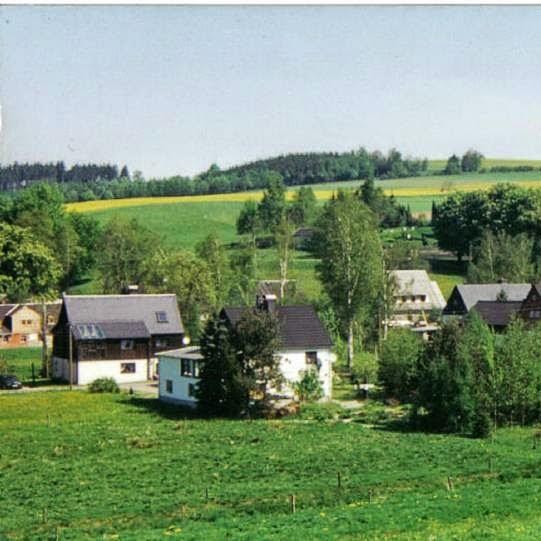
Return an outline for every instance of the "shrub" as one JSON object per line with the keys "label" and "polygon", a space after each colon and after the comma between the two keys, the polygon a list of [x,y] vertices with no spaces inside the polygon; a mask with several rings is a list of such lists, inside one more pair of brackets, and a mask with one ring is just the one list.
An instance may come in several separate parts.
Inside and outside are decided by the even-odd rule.
{"label": "shrub", "polygon": [[348,412],[341,405],[331,402],[324,403],[307,403],[301,404],[298,414],[298,417],[305,420],[313,420],[322,421],[334,419],[344,418],[348,416]]}
{"label": "shrub", "polygon": [[386,339],[383,343],[379,361],[379,379],[387,395],[398,398],[402,400],[408,398],[412,390],[416,367],[416,363],[422,348],[422,341],[412,331],[405,329],[390,330]]}
{"label": "shrub", "polygon": [[295,384],[295,391],[298,397],[301,402],[311,402],[316,401],[323,397],[323,389],[321,385],[317,371],[313,369],[305,370],[300,381]]}
{"label": "shrub", "polygon": [[116,381],[112,378],[102,377],[104,378],[99,378],[90,383],[88,387],[89,392],[94,393],[119,393],[120,389]]}

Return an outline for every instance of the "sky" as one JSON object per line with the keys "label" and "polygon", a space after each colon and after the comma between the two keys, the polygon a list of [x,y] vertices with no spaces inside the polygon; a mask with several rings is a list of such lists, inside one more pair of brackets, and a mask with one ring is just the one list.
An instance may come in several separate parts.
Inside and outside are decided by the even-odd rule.
{"label": "sky", "polygon": [[0,100],[1,108],[0,163],[63,160],[68,164],[89,162],[127,164],[130,171],[141,170],[147,178],[198,173],[215,163],[223,167],[288,152],[352,150],[363,146],[370,150],[397,148],[405,155],[440,159],[473,147],[488,157],[541,159],[541,6],[258,6],[6,6],[0,7]]}

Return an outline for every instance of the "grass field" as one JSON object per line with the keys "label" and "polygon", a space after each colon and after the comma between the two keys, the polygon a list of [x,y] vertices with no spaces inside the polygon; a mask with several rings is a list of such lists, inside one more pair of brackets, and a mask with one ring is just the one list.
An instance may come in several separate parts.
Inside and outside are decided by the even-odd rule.
{"label": "grass field", "polygon": [[[170,537],[187,540],[353,540],[366,539],[423,540],[504,539],[537,540],[541,535],[541,517],[539,513],[541,449],[532,450],[532,429],[499,429],[493,443],[456,436],[403,432],[386,423],[358,416],[351,422],[188,420],[172,409],[159,410],[155,399],[62,391],[0,397],[2,445],[0,460],[0,540],[156,540]],[[289,497],[296,495],[296,514],[291,513]],[[453,479],[453,491],[447,489],[448,475]],[[341,472],[341,489],[337,488],[337,472]]]}
{"label": "grass field", "polygon": [[42,350],[40,347],[21,347],[19,348],[6,348],[0,350],[0,363],[5,364],[6,373],[15,375],[24,383],[30,383],[32,380],[32,365],[33,363],[37,382],[41,381],[39,374],[42,364],[42,358],[41,360]]}

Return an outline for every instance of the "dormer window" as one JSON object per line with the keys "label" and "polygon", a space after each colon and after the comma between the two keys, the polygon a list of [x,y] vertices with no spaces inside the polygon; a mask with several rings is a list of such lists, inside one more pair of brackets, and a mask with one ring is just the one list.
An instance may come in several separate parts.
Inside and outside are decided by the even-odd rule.
{"label": "dormer window", "polygon": [[168,323],[168,319],[167,314],[165,311],[157,311],[156,314],[156,319],[158,323]]}

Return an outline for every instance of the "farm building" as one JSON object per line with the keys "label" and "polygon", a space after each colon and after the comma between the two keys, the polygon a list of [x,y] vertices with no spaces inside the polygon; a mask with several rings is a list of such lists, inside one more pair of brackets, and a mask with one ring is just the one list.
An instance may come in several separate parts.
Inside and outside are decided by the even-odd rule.
{"label": "farm building", "polygon": [[472,309],[476,311],[486,324],[496,332],[500,332],[504,331],[514,317],[518,315],[522,305],[522,302],[512,301],[478,301]]}
{"label": "farm building", "polygon": [[519,315],[527,322],[534,323],[541,321],[541,282],[536,284],[532,284],[524,300],[521,304],[519,311]]}
{"label": "farm building", "polygon": [[[455,286],[443,311],[444,319],[455,318],[464,318],[474,306],[481,301],[522,303],[528,295],[532,287],[530,284],[523,283],[519,284],[503,283],[496,283],[492,284],[463,284]],[[488,310],[485,306],[484,311]]]}
{"label": "farm building", "polygon": [[[44,330],[49,344],[52,338],[51,332],[58,319],[61,306],[60,301],[55,303],[46,303],[44,310],[43,305],[35,304],[0,304],[0,348],[18,347],[25,346],[42,346]],[[43,319],[44,315],[46,319],[45,328]]]}
{"label": "farm building", "polygon": [[433,330],[437,328],[429,324],[430,314],[435,311],[440,312],[445,307],[445,300],[437,283],[431,280],[425,270],[397,270],[389,272],[393,287],[393,298],[394,304],[392,316],[388,321],[389,327],[405,327],[414,330],[424,331],[428,329]]}
{"label": "farm building", "polygon": [[[271,390],[276,396],[292,398],[294,393],[292,384],[299,381],[306,370],[313,369],[317,371],[326,398],[330,399],[332,388],[332,365],[336,356],[331,352],[332,342],[328,333],[311,305],[284,306],[277,305],[274,294],[258,298],[256,309],[265,310],[275,313],[279,321],[281,348],[276,353],[279,357],[281,371],[287,383],[281,389]],[[193,394],[198,381],[200,364],[203,360],[198,348],[193,347],[158,353],[160,378],[159,395],[161,400],[186,405],[196,406],[196,399]],[[241,307],[227,307],[222,310],[221,314],[227,325],[234,326],[249,308]]]}
{"label": "farm building", "polygon": [[64,295],[58,323],[53,331],[53,377],[77,384],[87,384],[100,377],[113,377],[118,383],[150,380],[156,375],[157,353],[183,346],[184,331],[175,294],[155,295],[133,294],[129,295],[101,295],[79,296]]}

